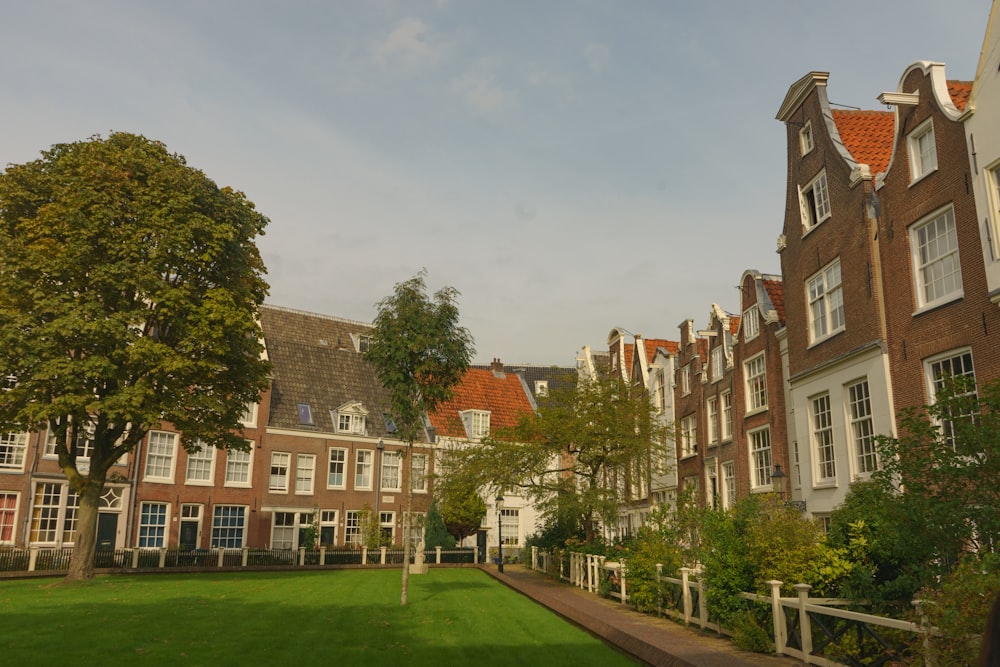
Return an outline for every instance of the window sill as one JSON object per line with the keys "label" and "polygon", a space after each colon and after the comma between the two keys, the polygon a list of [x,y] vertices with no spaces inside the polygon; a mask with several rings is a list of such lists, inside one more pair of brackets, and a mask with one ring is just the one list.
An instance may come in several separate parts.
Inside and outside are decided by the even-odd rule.
{"label": "window sill", "polygon": [[938,171],[938,167],[936,166],[923,173],[918,176],[914,176],[911,172],[911,180],[907,187],[912,187],[921,182],[930,176]]}
{"label": "window sill", "polygon": [[912,316],[915,317],[928,313],[955,303],[964,299],[964,289],[952,295],[947,296],[930,303],[921,306],[913,312]]}
{"label": "window sill", "polygon": [[824,480],[818,481],[814,483],[812,488],[815,490],[831,489],[839,487],[835,478],[831,480]]}
{"label": "window sill", "polygon": [[756,408],[752,410],[748,410],[744,415],[745,418],[764,413],[768,411],[768,406],[764,406],[762,407]]}
{"label": "window sill", "polygon": [[842,333],[846,331],[846,325],[820,338],[811,341],[807,348],[808,349],[812,349],[824,343]]}
{"label": "window sill", "polygon": [[697,451],[692,453],[682,454],[679,461],[683,461],[696,458],[698,455]]}
{"label": "window sill", "polygon": [[833,216],[828,214],[827,216],[810,227],[803,226],[803,231],[802,238],[804,239],[811,234]]}

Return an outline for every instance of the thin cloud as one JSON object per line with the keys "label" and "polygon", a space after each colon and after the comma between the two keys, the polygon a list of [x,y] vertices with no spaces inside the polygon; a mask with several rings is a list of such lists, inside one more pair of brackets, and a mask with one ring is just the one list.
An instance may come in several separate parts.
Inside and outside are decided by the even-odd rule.
{"label": "thin cloud", "polygon": [[494,74],[477,74],[467,73],[453,80],[451,87],[452,92],[465,102],[469,106],[478,111],[486,113],[495,113],[513,104],[516,97],[515,93],[505,90],[497,83]]}
{"label": "thin cloud", "polygon": [[437,59],[442,51],[441,45],[435,43],[428,27],[422,20],[414,17],[406,17],[397,23],[394,29],[384,39],[373,44],[371,49],[373,60],[381,66],[399,65],[405,68],[411,68]]}
{"label": "thin cloud", "polygon": [[597,74],[601,74],[606,70],[611,58],[611,50],[610,46],[604,43],[589,43],[585,49],[584,57],[587,64],[592,73]]}

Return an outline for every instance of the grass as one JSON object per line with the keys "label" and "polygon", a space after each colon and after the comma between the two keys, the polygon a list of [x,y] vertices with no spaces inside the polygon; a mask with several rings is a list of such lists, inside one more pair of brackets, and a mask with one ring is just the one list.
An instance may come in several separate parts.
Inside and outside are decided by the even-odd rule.
{"label": "grass", "polygon": [[596,666],[635,665],[631,660],[575,626],[475,569],[437,569],[409,579],[409,606],[400,607],[400,573],[396,570],[349,570],[297,573],[246,573],[99,577],[90,582],[64,586],[60,580],[19,580],[0,582],[0,655],[4,664],[197,665],[403,665],[551,665]]}

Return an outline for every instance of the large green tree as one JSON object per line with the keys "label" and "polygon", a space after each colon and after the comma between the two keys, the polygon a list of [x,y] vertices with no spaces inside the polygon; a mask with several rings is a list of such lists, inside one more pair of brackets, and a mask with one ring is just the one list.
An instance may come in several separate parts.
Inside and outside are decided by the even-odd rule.
{"label": "large green tree", "polygon": [[464,482],[461,478],[452,478],[441,477],[436,480],[435,487],[435,495],[443,521],[448,531],[452,535],[460,542],[466,537],[475,533],[479,528],[487,512],[487,505],[475,486]]}
{"label": "large green tree", "polygon": [[599,522],[614,523],[623,504],[648,484],[657,467],[667,459],[670,429],[660,421],[647,393],[615,376],[604,375],[568,388],[555,390],[540,400],[538,411],[522,416],[516,428],[504,430],[476,446],[459,447],[447,453],[445,475],[475,487],[496,490],[519,488],[541,508],[548,522],[571,523],[582,527],[588,542],[595,540]]}
{"label": "large green tree", "polygon": [[[136,447],[150,428],[167,421],[183,434],[182,443],[189,451],[200,446],[246,449],[239,421],[248,404],[258,401],[269,369],[262,357],[257,311],[266,294],[265,269],[254,241],[268,222],[241,193],[219,186],[160,143],[125,132],[54,146],[34,162],[9,166],[0,177],[0,375],[11,378],[12,388],[0,393],[0,430],[46,430],[55,442],[59,465],[79,499],[78,523],[68,579],[92,578],[99,499],[111,465]],[[92,441],[88,465],[81,466],[79,444]]]}
{"label": "large green tree", "polygon": [[377,314],[373,324],[372,341],[365,353],[365,359],[373,365],[380,381],[389,393],[390,409],[399,437],[406,443],[407,477],[407,495],[403,534],[404,556],[402,571],[401,605],[407,605],[412,516],[413,444],[424,428],[426,416],[451,397],[453,388],[465,374],[474,352],[474,342],[470,332],[459,325],[458,291],[451,287],[444,287],[431,296],[427,291],[423,270],[417,276],[395,285],[394,292],[377,304]]}

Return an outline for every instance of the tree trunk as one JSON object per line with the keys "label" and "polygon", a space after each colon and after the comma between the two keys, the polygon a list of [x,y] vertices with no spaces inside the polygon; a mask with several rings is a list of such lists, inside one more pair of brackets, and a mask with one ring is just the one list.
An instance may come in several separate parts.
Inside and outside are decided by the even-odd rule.
{"label": "tree trunk", "polygon": [[403,537],[404,543],[404,552],[401,587],[401,606],[406,606],[408,602],[408,579],[411,548],[412,514],[412,476],[413,472],[412,457],[412,442],[408,442],[407,447],[407,473],[406,478],[407,492],[405,508]]}
{"label": "tree trunk", "polygon": [[96,535],[99,503],[104,484],[104,479],[94,479],[92,475],[83,479],[83,489],[79,491],[79,505],[77,513],[77,523],[73,550],[66,581],[76,581],[94,579],[94,565],[96,546]]}

